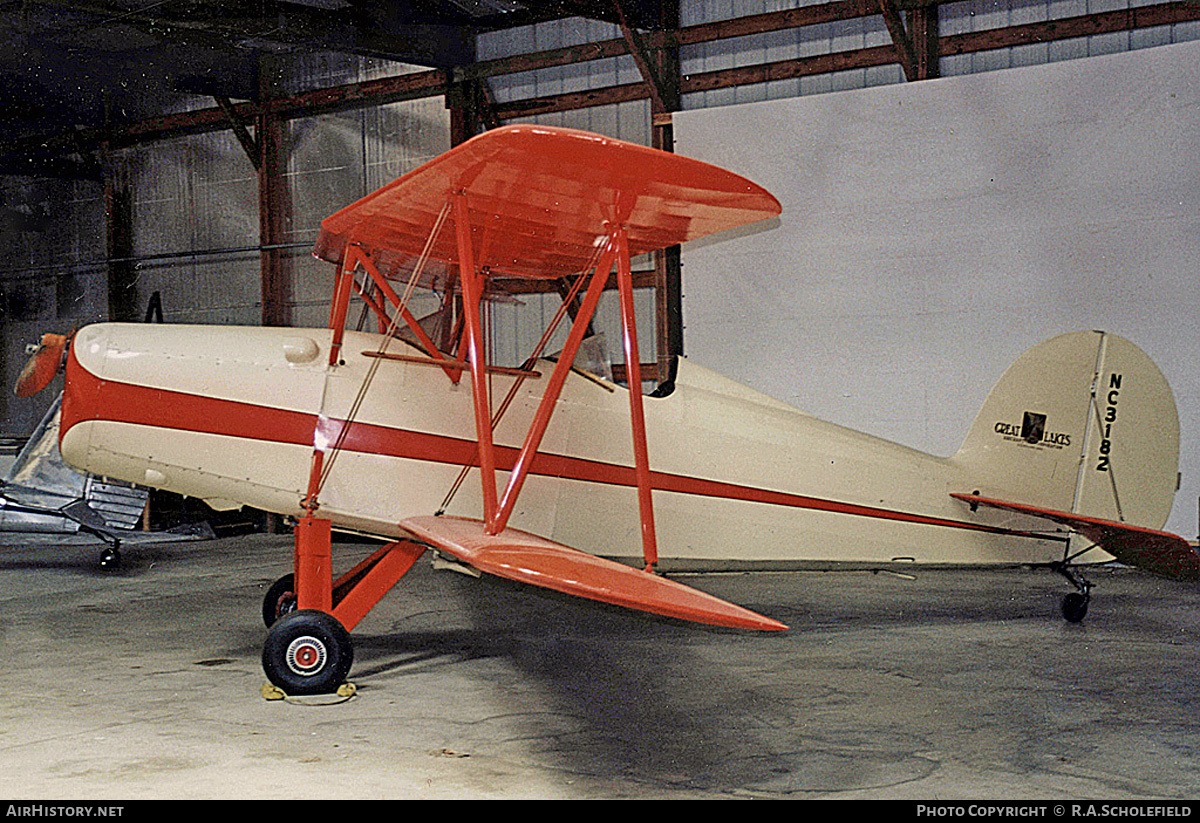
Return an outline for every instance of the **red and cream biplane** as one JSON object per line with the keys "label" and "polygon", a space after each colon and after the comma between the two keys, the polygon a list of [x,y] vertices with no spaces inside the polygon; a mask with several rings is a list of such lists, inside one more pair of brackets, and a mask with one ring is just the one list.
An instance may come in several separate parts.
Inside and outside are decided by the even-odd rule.
{"label": "red and cream biplane", "polygon": [[[292,695],[332,691],[346,678],[354,656],[349,633],[427,549],[471,570],[673,618],[742,629],[784,630],[781,623],[663,577],[670,568],[775,568],[810,563],[1051,563],[1079,586],[1068,617],[1081,618],[1089,589],[1071,563],[1086,550],[1183,577],[1200,577],[1200,560],[1183,539],[1162,532],[1175,486],[1179,426],[1169,387],[1153,364],[1127,340],[1095,331],[1064,335],[1032,349],[1000,380],[958,455],[941,459],[822,422],[679,358],[667,390],[643,397],[630,258],[779,215],[780,203],[753,182],[699,161],[578,131],[511,125],[469,141],[324,220],[315,253],[337,267],[329,326],[321,329],[96,324],[79,330],[63,353],[52,345],[36,356],[29,383],[39,383],[66,358],[60,446],[67,461],[95,473],[202,498],[217,507],[245,505],[296,517],[293,573],[278,580],[264,599],[264,668],[272,682]],[[494,280],[504,277],[555,279],[567,284],[564,303],[528,360],[514,368],[488,364],[484,310]],[[600,300],[615,270],[628,388],[585,373],[574,364]],[[333,577],[332,530],[369,533],[390,541],[349,571]],[[443,294],[440,330],[416,319],[408,304],[417,287]],[[378,332],[347,331],[348,306],[357,295],[377,320]],[[572,314],[561,352],[545,356],[552,331]],[[1092,539],[1085,549],[1072,545],[1072,532]]]}

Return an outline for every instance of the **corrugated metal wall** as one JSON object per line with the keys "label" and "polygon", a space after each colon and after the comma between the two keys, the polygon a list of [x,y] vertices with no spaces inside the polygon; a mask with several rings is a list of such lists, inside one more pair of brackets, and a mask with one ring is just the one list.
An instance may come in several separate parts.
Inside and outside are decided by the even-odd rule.
{"label": "corrugated metal wall", "polygon": [[[975,54],[945,57],[940,61],[943,76],[966,74],[1073,59],[1200,39],[1200,22],[1189,22],[1125,32],[1111,33],[1055,42],[1013,47]],[[994,0],[970,0],[960,3],[952,3],[940,7],[940,33],[944,36],[1145,6],[1154,5],[1156,0],[1043,0],[1037,2],[998,2]]]}
{"label": "corrugated metal wall", "polygon": [[[497,104],[529,98],[598,89],[620,84],[637,82],[642,78],[631,56],[623,56],[579,64],[489,78],[488,82]],[[573,19],[546,23],[482,36],[478,41],[478,59],[482,61],[520,54],[554,49],[622,37],[617,25],[596,21]],[[515,303],[496,304],[491,308],[492,348],[497,363],[516,366],[527,356],[561,303],[556,295],[530,295]],[[648,99],[618,104],[547,114],[523,120],[547,125],[581,129],[648,146],[651,139],[650,107]],[[606,348],[613,362],[624,363],[616,295],[603,296],[594,325],[597,331],[604,335]],[[638,340],[643,362],[654,360],[655,322],[654,294],[639,289],[634,305],[638,320]],[[565,326],[555,336],[547,351],[560,349],[566,337]],[[635,261],[635,268],[646,268],[646,261]]]}
{"label": "corrugated metal wall", "polygon": [[[836,23],[686,46],[681,49],[681,68],[684,75],[746,66],[766,62],[801,58],[888,44],[892,41],[881,16],[872,16]],[[735,87],[684,95],[683,108],[704,108],[842,90],[903,81],[903,75],[898,65]],[[817,3],[782,3],[763,0],[701,0],[701,2],[684,2],[681,7],[681,25],[685,26],[809,5]]]}
{"label": "corrugated metal wall", "polygon": [[43,415],[53,395],[23,399],[14,397],[11,387],[27,359],[25,346],[40,340],[42,333],[68,331],[82,318],[106,317],[108,306],[107,282],[104,271],[94,266],[106,253],[105,204],[103,187],[93,182],[0,177],[0,271],[4,272],[0,285],[0,356],[5,367],[0,373],[5,385],[0,386],[0,432],[24,435],[31,431]]}
{"label": "corrugated metal wall", "polygon": [[256,324],[261,320],[258,251],[219,253],[221,249],[255,250],[259,244],[257,178],[253,167],[230,131],[150,143],[121,153],[119,162],[132,193],[133,256],[146,259],[136,263],[136,305],[145,307],[154,291],[160,293],[166,322]]}
{"label": "corrugated metal wall", "polygon": [[[122,153],[120,159],[134,194],[135,255],[139,257],[186,251],[197,252],[190,258],[139,262],[137,281],[140,304],[144,305],[154,291],[160,293],[167,322],[257,324],[261,319],[258,182],[256,170],[230,131],[144,145]],[[283,242],[288,247],[291,275],[289,302],[293,325],[318,326],[327,323],[332,276],[331,266],[313,259],[310,252],[322,218],[449,148],[448,114],[440,97],[287,121],[284,137],[288,152],[286,175],[292,205]],[[286,68],[286,92],[362,81],[407,70],[398,64],[333,55],[301,57]],[[222,254],[220,249],[242,249]]]}
{"label": "corrugated metal wall", "polygon": [[[529,98],[597,89],[619,84],[640,82],[641,77],[632,57],[622,56],[572,65],[490,78],[488,82],[497,104]],[[608,23],[574,18],[484,35],[477,40],[478,59],[482,61],[612,39],[622,37],[619,27]],[[634,101],[626,103],[543,115],[530,119],[541,124],[582,129],[645,145],[650,143],[649,101]]]}

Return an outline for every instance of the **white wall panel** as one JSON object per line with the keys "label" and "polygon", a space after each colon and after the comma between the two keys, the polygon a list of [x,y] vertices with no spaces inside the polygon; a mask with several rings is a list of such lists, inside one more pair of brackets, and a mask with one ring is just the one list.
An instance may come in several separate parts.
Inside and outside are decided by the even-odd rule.
{"label": "white wall panel", "polygon": [[934,453],[953,453],[993,383],[1016,356],[1039,339],[1079,328],[1102,328],[1129,337],[1148,351],[1174,387],[1183,420],[1183,484],[1170,527],[1194,535],[1200,471],[1200,337],[1195,332],[1195,311],[1200,302],[1200,165],[1200,42],[921,83],[677,115],[677,151],[741,171],[779,195],[785,210],[776,227],[719,242],[693,244],[684,251],[686,350],[691,357],[812,413]]}

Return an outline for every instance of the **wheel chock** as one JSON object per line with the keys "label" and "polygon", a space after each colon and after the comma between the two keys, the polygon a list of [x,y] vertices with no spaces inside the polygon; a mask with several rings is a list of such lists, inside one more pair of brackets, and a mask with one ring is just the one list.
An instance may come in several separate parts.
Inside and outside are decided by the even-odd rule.
{"label": "wheel chock", "polygon": [[282,700],[293,703],[300,703],[304,705],[336,705],[347,701],[357,695],[357,688],[355,684],[349,682],[341,684],[331,698],[336,698],[324,701],[298,698],[290,696],[274,684],[267,682],[262,685],[260,692],[264,700],[271,701]]}

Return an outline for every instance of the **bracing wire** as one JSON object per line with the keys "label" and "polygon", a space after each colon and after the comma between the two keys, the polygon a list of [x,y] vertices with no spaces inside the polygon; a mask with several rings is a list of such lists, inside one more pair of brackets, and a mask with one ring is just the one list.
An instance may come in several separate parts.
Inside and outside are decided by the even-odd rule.
{"label": "bracing wire", "polygon": [[[524,362],[521,368],[528,370],[539,359],[581,288],[587,278],[586,273],[598,263],[604,247],[598,247],[575,281],[529,357]],[[479,447],[477,442],[472,460],[463,466],[439,507],[437,514],[444,513],[461,487],[470,471],[478,460],[478,451]],[[504,400],[500,405],[491,421],[492,430],[496,428],[516,396],[525,379],[522,374],[514,380]]]}
{"label": "bracing wire", "polygon": [[[430,254],[433,246],[445,222],[451,207],[451,201],[447,201],[438,216],[422,251],[407,282],[405,290],[386,330],[382,337],[377,353],[381,355],[385,352],[390,342],[396,337],[401,319]],[[376,357],[372,361],[356,395],[355,399],[324,464],[317,488],[317,495],[326,483],[337,457],[342,451],[346,438],[360,411],[368,390],[384,358]]]}

